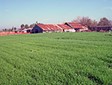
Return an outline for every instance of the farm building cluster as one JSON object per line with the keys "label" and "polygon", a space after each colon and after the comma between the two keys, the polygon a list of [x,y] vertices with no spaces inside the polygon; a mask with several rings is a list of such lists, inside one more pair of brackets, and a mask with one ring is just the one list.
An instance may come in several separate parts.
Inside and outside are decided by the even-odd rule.
{"label": "farm building cluster", "polygon": [[84,26],[76,22],[65,22],[67,23],[59,24],[48,24],[38,23],[34,24],[34,26],[26,28],[20,28],[16,30],[12,31],[0,32],[0,36],[9,35],[21,34],[36,33],[45,33],[60,32],[90,32],[94,31],[99,32],[106,32],[111,31],[112,33],[112,26],[103,26],[89,27]]}
{"label": "farm building cluster", "polygon": [[44,24],[40,23],[34,24],[36,25],[32,28],[31,28],[20,30],[26,33],[43,33],[50,32],[48,33],[53,32],[81,32],[86,31],[89,29],[85,26],[82,26],[81,24],[74,22],[65,22],[67,23],[59,24]]}

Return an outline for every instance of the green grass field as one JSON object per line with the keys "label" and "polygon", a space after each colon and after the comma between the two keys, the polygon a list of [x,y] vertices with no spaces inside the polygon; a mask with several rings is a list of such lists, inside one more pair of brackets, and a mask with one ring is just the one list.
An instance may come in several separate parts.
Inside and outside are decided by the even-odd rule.
{"label": "green grass field", "polygon": [[0,85],[112,85],[112,36],[109,36],[108,33],[96,33],[92,32],[94,33],[48,33],[38,34],[18,35],[4,36],[0,37]]}

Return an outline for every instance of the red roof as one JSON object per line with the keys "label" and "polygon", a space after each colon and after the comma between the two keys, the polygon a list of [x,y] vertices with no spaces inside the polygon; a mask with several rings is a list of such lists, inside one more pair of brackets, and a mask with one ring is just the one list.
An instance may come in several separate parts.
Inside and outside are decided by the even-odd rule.
{"label": "red roof", "polygon": [[63,29],[72,29],[70,27],[64,24],[58,24],[58,26],[59,26]]}
{"label": "red roof", "polygon": [[44,30],[51,30],[44,24],[37,24],[37,26],[38,26]]}
{"label": "red roof", "polygon": [[37,24],[38,26],[44,30],[60,30],[61,29],[58,25],[50,24]]}
{"label": "red roof", "polygon": [[[54,24],[44,24],[38,23],[37,26],[38,26],[44,30],[44,31],[48,31],[53,30],[54,31],[58,30],[67,29],[78,28],[82,29],[84,27],[80,24],[75,22],[70,22],[66,24],[56,24],[58,25]],[[68,24],[68,25],[67,26],[67,24]]]}
{"label": "red roof", "polygon": [[70,22],[68,23],[71,27],[75,28],[79,28],[82,29],[84,27],[80,24],[75,22]]}

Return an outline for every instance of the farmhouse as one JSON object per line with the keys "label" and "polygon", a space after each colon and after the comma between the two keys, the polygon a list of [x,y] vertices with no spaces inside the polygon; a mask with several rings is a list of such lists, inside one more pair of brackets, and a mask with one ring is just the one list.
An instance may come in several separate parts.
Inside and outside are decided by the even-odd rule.
{"label": "farmhouse", "polygon": [[78,32],[88,30],[88,28],[84,26],[83,26],[80,24],[72,22],[68,22],[70,23],[58,24],[47,24],[37,23],[33,28],[31,32],[32,33],[38,33],[51,32],[77,32],[80,31]]}

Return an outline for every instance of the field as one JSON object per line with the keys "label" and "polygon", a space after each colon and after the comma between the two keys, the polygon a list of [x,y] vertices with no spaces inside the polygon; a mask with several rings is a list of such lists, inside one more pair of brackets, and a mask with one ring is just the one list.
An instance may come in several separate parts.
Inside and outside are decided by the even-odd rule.
{"label": "field", "polygon": [[112,85],[112,36],[109,36],[108,33],[98,33],[92,32],[94,33],[53,33],[33,34],[19,35],[1,36],[0,39],[0,85]]}

